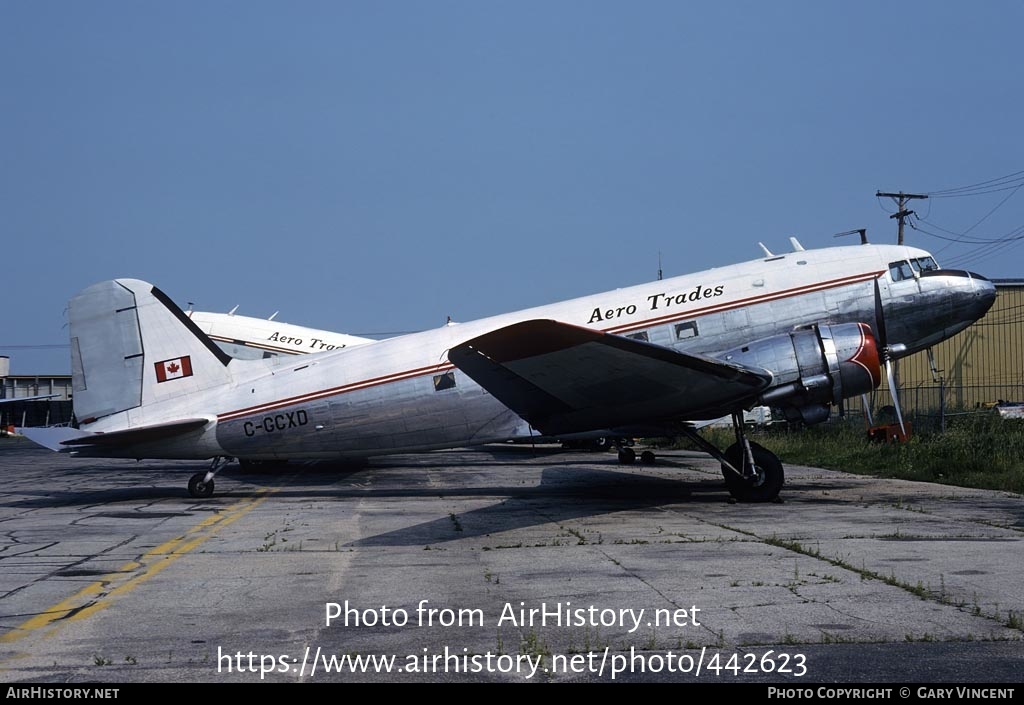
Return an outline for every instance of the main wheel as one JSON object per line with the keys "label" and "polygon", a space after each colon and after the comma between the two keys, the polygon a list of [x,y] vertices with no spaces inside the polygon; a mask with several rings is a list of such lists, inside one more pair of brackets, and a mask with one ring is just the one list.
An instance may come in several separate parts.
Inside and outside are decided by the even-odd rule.
{"label": "main wheel", "polygon": [[[750,445],[755,465],[755,475],[751,478],[741,478],[723,464],[722,469],[728,491],[737,501],[752,502],[768,502],[776,499],[784,484],[784,469],[776,454],[751,441]],[[742,446],[736,442],[725,451],[725,455],[731,464],[738,468],[742,468],[745,460]]]}
{"label": "main wheel", "polygon": [[649,450],[644,450],[640,455],[640,459],[641,463],[647,465],[651,465],[655,464],[656,460],[656,456],[653,452]]}
{"label": "main wheel", "polygon": [[188,483],[188,490],[190,495],[195,498],[207,498],[213,495],[214,489],[214,482],[212,478],[208,481],[203,482],[207,472],[200,472],[192,476]]}
{"label": "main wheel", "polygon": [[618,460],[620,464],[629,465],[635,463],[636,457],[635,451],[631,448],[627,447],[622,447],[618,452]]}

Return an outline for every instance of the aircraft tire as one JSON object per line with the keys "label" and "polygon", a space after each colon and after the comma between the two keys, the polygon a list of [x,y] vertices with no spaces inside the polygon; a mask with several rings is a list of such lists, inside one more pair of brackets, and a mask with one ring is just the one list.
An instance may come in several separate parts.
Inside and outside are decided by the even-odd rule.
{"label": "aircraft tire", "polygon": [[207,472],[201,472],[193,475],[188,482],[188,490],[190,495],[194,498],[207,498],[213,495],[214,489],[214,483],[213,479],[203,482]]}
{"label": "aircraft tire", "polygon": [[656,457],[654,453],[649,450],[644,450],[640,455],[640,460],[642,464],[649,465],[654,465],[656,461]]}
{"label": "aircraft tire", "polygon": [[[780,460],[774,453],[755,443],[750,443],[755,464],[758,469],[758,477],[753,483],[737,476],[723,465],[722,469],[728,491],[739,502],[770,502],[776,499],[784,484],[784,470]],[[743,453],[740,443],[735,443],[725,451],[726,458],[736,467],[740,467],[743,460]]]}
{"label": "aircraft tire", "polygon": [[618,451],[618,460],[620,464],[629,465],[634,464],[636,459],[636,453],[632,448],[624,447]]}

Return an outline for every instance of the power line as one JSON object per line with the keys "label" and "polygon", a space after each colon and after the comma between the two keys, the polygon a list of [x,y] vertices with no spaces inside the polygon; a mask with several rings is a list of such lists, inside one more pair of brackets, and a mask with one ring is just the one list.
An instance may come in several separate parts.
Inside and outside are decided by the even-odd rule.
{"label": "power line", "polygon": [[[1018,227],[1001,236],[991,237],[975,237],[953,231],[928,221],[919,221],[917,224],[911,221],[911,227],[921,232],[943,240],[965,244],[989,245],[1024,239],[1024,225]],[[941,231],[947,235],[938,234],[921,225],[922,222],[933,228]]]}
{"label": "power line", "polygon": [[1014,184],[1021,185],[1017,182],[1024,182],[1024,171],[1019,171],[1007,175],[969,185],[926,192],[928,196],[935,198],[969,195],[978,195],[982,193],[990,193],[996,190],[1004,190],[1008,188],[1015,188]]}
{"label": "power line", "polygon": [[935,198],[943,198],[962,197],[984,195],[1018,188],[1023,184],[1017,183],[1019,184],[1011,184],[998,188],[990,188],[992,189],[960,193],[932,196],[928,197]]}

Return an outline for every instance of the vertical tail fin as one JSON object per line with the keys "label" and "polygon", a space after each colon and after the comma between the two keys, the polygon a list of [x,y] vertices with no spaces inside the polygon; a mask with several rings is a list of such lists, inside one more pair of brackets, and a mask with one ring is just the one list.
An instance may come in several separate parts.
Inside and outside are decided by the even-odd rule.
{"label": "vertical tail fin", "polygon": [[227,366],[231,358],[214,344],[163,292],[146,282],[130,279],[117,279],[93,285],[72,298],[69,305],[74,413],[81,424],[88,424],[105,417],[146,405],[186,396],[228,381],[230,377]]}

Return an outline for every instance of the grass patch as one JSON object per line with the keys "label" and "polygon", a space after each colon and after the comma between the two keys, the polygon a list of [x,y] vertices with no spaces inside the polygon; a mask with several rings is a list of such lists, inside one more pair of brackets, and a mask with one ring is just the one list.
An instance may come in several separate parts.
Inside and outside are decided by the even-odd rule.
{"label": "grass patch", "polygon": [[[748,435],[775,453],[785,463],[835,469],[872,476],[930,482],[973,488],[998,490],[1024,494],[1024,420],[1002,419],[993,413],[949,418],[945,432],[916,430],[908,443],[870,443],[864,425],[856,421],[830,423],[803,429],[766,429]],[[731,429],[705,429],[704,436],[724,449],[735,440]]]}

